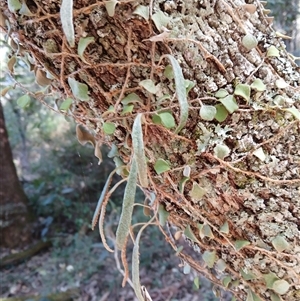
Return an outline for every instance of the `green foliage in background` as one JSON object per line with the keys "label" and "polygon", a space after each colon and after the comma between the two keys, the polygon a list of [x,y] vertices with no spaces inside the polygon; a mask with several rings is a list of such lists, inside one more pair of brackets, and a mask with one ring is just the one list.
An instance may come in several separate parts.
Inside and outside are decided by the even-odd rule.
{"label": "green foliage in background", "polygon": [[271,15],[275,17],[275,28],[280,31],[293,38],[295,40],[285,40],[286,45],[288,51],[293,52],[297,56],[299,56],[300,47],[299,44],[299,39],[297,31],[297,19],[300,15],[299,7],[300,1],[298,0],[268,0],[266,9],[267,8],[271,10],[270,16]]}

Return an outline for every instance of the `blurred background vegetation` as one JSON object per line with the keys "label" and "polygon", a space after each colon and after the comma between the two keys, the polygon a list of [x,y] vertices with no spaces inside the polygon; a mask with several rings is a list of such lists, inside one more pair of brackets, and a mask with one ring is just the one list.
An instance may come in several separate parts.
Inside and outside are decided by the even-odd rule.
{"label": "blurred background vegetation", "polygon": [[[0,295],[4,297],[37,295],[45,297],[56,292],[71,291],[74,300],[135,300],[133,290],[127,285],[124,289],[121,287],[122,277],[117,268],[114,255],[107,252],[100,241],[98,230],[91,231],[91,220],[99,197],[106,180],[115,165],[107,156],[107,148],[102,148],[104,162],[99,166],[92,145],[81,146],[77,140],[75,130],[75,122],[63,115],[55,113],[46,106],[33,98],[25,108],[18,106],[18,100],[24,93],[17,85],[2,97],[2,101],[9,138],[19,179],[29,200],[29,207],[35,218],[31,229],[34,240],[50,240],[52,244],[50,250],[28,259],[17,265],[9,265],[2,269],[2,279]],[[140,254],[143,282],[154,289],[155,300],[163,300],[169,296],[169,300],[192,300],[192,298],[202,296],[205,301],[218,301],[211,289],[212,285],[206,279],[202,278],[200,289],[197,291],[193,281],[196,276],[192,271],[189,276],[183,274],[179,261],[156,227],[149,227],[145,232]],[[36,93],[44,90],[34,82],[34,76],[24,61],[18,59],[14,68],[14,76],[26,90]],[[111,198],[107,208],[106,229],[115,232],[120,212],[124,186],[121,185]],[[2,88],[14,86],[15,82],[2,68],[0,79]],[[141,208],[137,208],[133,223],[147,220]],[[26,247],[9,249],[1,248],[1,257],[26,249]],[[55,108],[54,97],[46,97],[46,104]],[[9,53],[9,48],[3,40],[1,48]],[[130,262],[132,246],[128,245],[128,258]],[[142,195],[137,193],[137,201],[143,203]],[[120,179],[116,174],[112,185]]]}
{"label": "blurred background vegetation", "polygon": [[[11,147],[19,179],[29,200],[29,207],[34,217],[31,230],[34,241],[41,239],[51,241],[52,247],[47,251],[14,266],[6,266],[2,271],[0,296],[6,297],[38,294],[43,297],[55,292],[62,292],[77,288],[73,294],[75,300],[134,300],[133,292],[127,285],[124,290],[121,286],[122,277],[116,267],[114,255],[107,252],[102,245],[97,231],[92,232],[90,228],[91,219],[103,186],[109,173],[114,167],[114,163],[106,158],[107,148],[102,148],[104,161],[99,167],[92,146],[81,146],[76,138],[74,121],[56,113],[32,98],[28,106],[21,108],[17,103],[17,99],[25,93],[17,86],[1,98]],[[141,253],[141,263],[143,283],[151,289],[153,300],[197,300],[210,301],[219,300],[218,294],[209,282],[201,278],[199,291],[193,282],[195,276],[192,271],[188,276],[183,274],[181,264],[158,230],[150,227],[145,233]],[[300,56],[300,40],[299,1],[269,0],[268,6],[272,11],[276,21],[275,26],[277,30],[294,37],[294,40],[287,41],[287,48],[296,56]],[[34,82],[34,76],[26,62],[18,59],[14,69],[15,78],[28,90],[33,92],[46,91]],[[122,186],[113,195],[109,204],[106,220],[108,230],[115,230],[122,200]],[[3,38],[0,45],[1,51],[7,55],[1,57],[0,90],[15,84],[6,71],[6,63],[10,54],[9,47]],[[1,257],[20,251],[20,248],[1,248]],[[141,209],[137,209],[135,217],[136,221],[146,220]],[[49,106],[55,107],[55,102],[51,96],[45,99]],[[230,300],[229,294],[223,294],[223,300]],[[138,201],[143,202],[142,195],[137,195]],[[118,181],[117,175],[113,181]]]}

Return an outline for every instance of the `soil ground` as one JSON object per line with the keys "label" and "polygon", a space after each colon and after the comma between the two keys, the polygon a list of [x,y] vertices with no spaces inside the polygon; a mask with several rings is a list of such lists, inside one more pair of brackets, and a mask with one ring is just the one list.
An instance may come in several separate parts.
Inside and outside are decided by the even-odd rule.
{"label": "soil ground", "polygon": [[[38,295],[44,300],[47,295],[74,289],[74,301],[136,301],[133,290],[128,284],[122,289],[122,276],[117,269],[114,254],[109,253],[105,250],[98,237],[78,234],[72,235],[65,234],[54,240],[53,247],[46,252],[39,254],[20,264],[1,271],[1,286],[0,297],[14,297]],[[148,289],[153,301],[214,301],[218,300],[227,301],[231,299],[229,295],[224,293],[222,298],[216,298],[212,291],[212,284],[204,278],[200,277],[200,288],[196,289],[193,280],[197,276],[193,270],[188,275],[184,275],[182,264],[173,252],[170,252],[170,247],[164,242],[162,237],[158,237],[159,244],[153,244],[149,240],[141,249],[141,282]],[[10,251],[1,249],[1,257],[7,255]],[[130,259],[130,253],[126,256]]]}

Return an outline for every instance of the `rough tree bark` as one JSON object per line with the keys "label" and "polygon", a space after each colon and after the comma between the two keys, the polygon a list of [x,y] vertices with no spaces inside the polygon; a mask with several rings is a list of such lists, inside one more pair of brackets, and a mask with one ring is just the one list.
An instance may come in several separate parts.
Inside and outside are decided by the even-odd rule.
{"label": "rough tree bark", "polygon": [[14,163],[6,129],[2,105],[0,101],[0,151],[1,155],[0,159],[1,165],[0,188],[0,204],[1,208],[0,212],[1,224],[1,236],[0,243],[1,247],[6,247],[10,248],[17,247],[21,247],[27,245],[31,240],[31,228],[29,223],[30,219],[30,215],[28,209],[28,200],[19,181]]}
{"label": "rough tree bark", "polygon": [[[300,189],[300,134],[299,115],[300,79],[299,68],[288,54],[281,39],[277,37],[270,24],[272,20],[264,14],[264,7],[259,1],[228,0],[208,1],[180,0],[95,1],[78,0],[73,3],[73,13],[68,6],[62,20],[66,25],[67,38],[61,29],[60,0],[43,1],[39,0],[26,1],[30,13],[1,1],[3,25],[13,41],[12,46],[19,45],[17,54],[25,56],[35,65],[37,80],[42,81],[42,70],[50,72],[53,78],[51,88],[57,98],[73,97],[73,102],[69,112],[77,122],[95,131],[96,139],[118,149],[117,163],[121,160],[129,169],[132,159],[131,125],[139,112],[143,115],[143,135],[147,164],[148,187],[143,189],[146,194],[155,193],[154,212],[160,202],[169,214],[167,221],[183,233],[195,251],[195,257],[189,256],[183,250],[178,254],[184,261],[218,285],[227,287],[240,300],[299,300],[300,288]],[[185,94],[178,85],[182,69],[187,90],[188,116],[186,123],[184,112]],[[80,38],[92,37],[83,54],[77,51]],[[180,65],[179,71],[169,66],[172,56]],[[177,249],[177,242],[161,229],[172,246]],[[173,127],[171,115],[157,115],[165,111],[171,112],[178,126]],[[71,46],[73,25],[75,34],[75,48]],[[158,167],[166,168],[165,172],[157,173]]]}

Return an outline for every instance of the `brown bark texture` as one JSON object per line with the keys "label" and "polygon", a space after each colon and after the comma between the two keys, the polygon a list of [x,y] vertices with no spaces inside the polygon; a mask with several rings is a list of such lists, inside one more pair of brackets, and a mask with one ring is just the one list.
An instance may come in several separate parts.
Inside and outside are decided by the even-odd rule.
{"label": "brown bark texture", "polygon": [[11,248],[18,247],[22,247],[31,241],[31,231],[29,223],[30,217],[28,209],[28,200],[19,181],[14,163],[4,119],[2,104],[0,102],[0,167],[1,172],[0,179],[0,204],[1,232],[0,243],[1,247],[6,247]]}
{"label": "brown bark texture", "polygon": [[[189,256],[184,249],[178,255],[190,266],[206,276],[217,285],[228,288],[239,300],[284,300],[295,301],[300,299],[300,151],[300,126],[299,122],[300,96],[300,70],[286,50],[283,42],[272,28],[272,21],[259,1],[226,0],[210,1],[177,0],[171,1],[154,0],[118,1],[115,9],[110,10],[114,1],[92,1],[78,0],[73,2],[72,23],[74,27],[75,47],[71,47],[61,25],[60,0],[45,1],[37,0],[26,1],[30,14],[9,8],[6,1],[0,0],[3,23],[17,52],[32,64],[37,76],[47,70],[52,76],[51,89],[58,102],[67,97],[74,98],[69,113],[79,123],[95,131],[96,140],[117,148],[114,159],[117,164],[126,164],[129,171],[133,157],[133,146],[132,127],[138,113],[142,114],[143,142],[139,144],[148,159],[146,169],[147,181],[138,166],[140,183],[146,195],[155,194],[156,200],[150,204],[155,213],[160,203],[168,213],[168,221],[172,226],[169,233],[160,228],[175,250],[180,246],[171,233],[181,231],[194,249],[194,256]],[[88,97],[80,95],[70,85],[70,78],[88,86]],[[82,54],[77,48],[80,38],[93,38]],[[164,119],[162,112],[170,112],[175,119],[175,127]],[[182,96],[181,71],[185,80],[185,89]],[[173,66],[172,58],[180,65],[179,71]],[[106,127],[115,126],[113,134]],[[158,167],[166,167],[164,172],[158,172]],[[217,111],[217,115],[205,114]]]}

